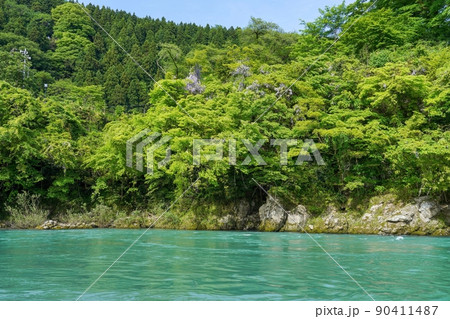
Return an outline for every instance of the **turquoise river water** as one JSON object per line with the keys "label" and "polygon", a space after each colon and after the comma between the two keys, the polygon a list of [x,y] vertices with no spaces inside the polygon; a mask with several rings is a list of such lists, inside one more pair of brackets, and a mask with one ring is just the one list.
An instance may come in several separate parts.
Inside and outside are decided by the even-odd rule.
{"label": "turquoise river water", "polygon": [[[369,296],[347,275],[336,264],[307,234],[293,233],[221,232],[160,230],[150,230],[82,296],[81,300],[370,300]],[[95,229],[91,230],[32,231],[0,230],[0,300],[76,300],[127,248],[144,230]],[[374,236],[352,235],[311,235],[376,300],[450,300],[450,238]]]}

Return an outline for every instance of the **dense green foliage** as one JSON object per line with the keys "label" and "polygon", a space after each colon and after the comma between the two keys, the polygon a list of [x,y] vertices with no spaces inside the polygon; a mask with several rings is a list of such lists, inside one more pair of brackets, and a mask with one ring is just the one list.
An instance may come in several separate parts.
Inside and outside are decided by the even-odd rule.
{"label": "dense green foliage", "polygon": [[[88,5],[86,9],[134,59],[129,57],[77,4],[58,0],[0,0],[0,201],[7,204],[15,201],[17,194],[25,191],[36,194],[53,207],[73,208],[98,203],[123,207],[147,207],[172,200],[200,176],[194,197],[201,201],[227,201],[262,195],[252,178],[288,203],[317,203],[329,200],[340,201],[391,192],[409,196],[429,194],[448,200],[450,182],[450,48],[450,9],[448,1],[379,1],[374,5],[368,0],[324,9],[316,21],[305,24],[300,34],[285,33],[275,24],[252,18],[248,27],[243,29],[176,24],[162,19],[140,18],[124,12]],[[244,144],[237,142],[237,165],[229,165],[229,154],[222,160],[193,165],[192,150],[193,138],[247,139],[254,145],[261,139],[285,138],[314,139],[326,164],[322,166],[311,163],[294,165],[302,145],[289,148],[288,166],[280,166],[279,149],[265,144],[259,151],[268,165],[240,165],[248,154]],[[169,164],[148,176],[126,167],[126,140],[145,129],[171,136],[172,158]],[[20,51],[26,48],[31,59],[25,59]],[[343,30],[342,38],[327,51]]]}

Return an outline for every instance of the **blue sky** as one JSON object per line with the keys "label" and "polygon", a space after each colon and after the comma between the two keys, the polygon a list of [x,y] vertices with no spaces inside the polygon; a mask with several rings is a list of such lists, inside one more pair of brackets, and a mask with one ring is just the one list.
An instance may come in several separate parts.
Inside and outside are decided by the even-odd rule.
{"label": "blue sky", "polygon": [[[149,16],[153,18],[159,18],[164,17],[169,20],[177,22],[192,22],[201,25],[205,25],[208,23],[211,25],[219,24],[227,27],[234,26],[245,27],[252,16],[260,18],[264,20],[274,22],[280,26],[286,31],[298,31],[300,27],[299,20],[313,21],[319,14],[318,9],[342,3],[342,0],[246,0],[242,1],[232,0],[222,0],[218,1],[208,0],[152,0],[148,1],[138,0],[84,0],[83,3],[89,3],[109,7],[113,9],[118,9],[133,13],[140,17]],[[350,3],[354,1],[347,0],[346,3]]]}

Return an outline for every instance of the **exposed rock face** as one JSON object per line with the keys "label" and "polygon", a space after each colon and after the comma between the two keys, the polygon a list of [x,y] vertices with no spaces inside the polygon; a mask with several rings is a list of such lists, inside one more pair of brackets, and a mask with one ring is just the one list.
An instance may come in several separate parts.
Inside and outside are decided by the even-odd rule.
{"label": "exposed rock face", "polygon": [[[386,195],[372,198],[368,207],[365,211],[346,207],[337,208],[330,204],[324,212],[318,216],[311,216],[305,206],[299,205],[290,211],[284,210],[276,200],[268,198],[264,204],[259,205],[252,201],[246,200],[239,201],[223,210],[223,216],[215,216],[200,229],[197,224],[188,229],[254,230],[267,231],[284,231],[320,233],[380,234],[385,235],[425,235],[450,236],[450,205],[442,205],[428,197],[420,197],[405,203],[398,200],[393,195]],[[94,223],[77,222],[73,223],[63,223],[53,220],[48,220],[37,229],[71,229],[94,228],[98,226]],[[144,228],[149,226],[152,218],[139,220],[123,218],[115,221],[107,227],[122,228]],[[0,227],[9,227],[9,225],[0,224]],[[170,223],[167,228],[174,228]]]}
{"label": "exposed rock face", "polygon": [[386,199],[370,207],[368,212],[362,216],[363,223],[357,230],[361,230],[372,233],[385,234],[393,234],[442,235],[449,234],[448,223],[446,224],[447,215],[444,209],[435,201],[427,197],[420,197],[409,203],[405,204],[398,202],[397,203],[391,198]]}
{"label": "exposed rock face", "polygon": [[290,231],[294,232],[299,231],[303,231],[306,224],[310,216],[305,206],[299,205],[289,212],[283,209],[277,201],[271,198],[268,198],[265,204],[260,207],[259,212],[259,217],[260,221],[259,230],[266,231]]}
{"label": "exposed rock face", "polygon": [[281,230],[284,231],[290,231],[295,232],[300,231],[304,231],[304,226],[305,228],[306,223],[310,217],[310,215],[307,210],[305,206],[301,205],[299,205],[291,211],[288,212],[288,215],[285,224]]}
{"label": "exposed rock face", "polygon": [[248,201],[244,200],[240,200],[237,204],[235,208],[235,216],[236,216],[235,220],[236,228],[246,230],[252,227],[249,225],[249,216],[250,216],[252,212],[252,208],[254,205]]}
{"label": "exposed rock face", "polygon": [[425,197],[425,198],[420,199],[416,200],[418,201],[419,218],[424,222],[430,222],[432,218],[433,218],[439,214],[441,210],[441,208],[436,202],[432,201],[431,201]]}
{"label": "exposed rock face", "polygon": [[342,209],[340,210],[330,204],[324,213],[318,216],[306,219],[307,224],[305,228],[307,232],[322,233],[343,233],[366,234],[399,235],[450,235],[450,210],[448,205],[440,205],[435,201],[427,197],[423,197],[417,198],[410,202],[404,203],[396,200],[395,197],[387,195],[383,197],[378,197],[371,200],[371,204],[365,213],[361,217],[361,212]]}
{"label": "exposed rock face", "polygon": [[276,200],[269,198],[257,211],[256,206],[253,202],[241,201],[236,204],[234,214],[225,215],[218,219],[219,229],[224,230],[251,230],[270,231],[274,232],[279,231],[290,231],[294,232],[303,230],[310,215],[305,206],[299,205],[290,211],[285,211]]}
{"label": "exposed rock face", "polygon": [[277,201],[272,199],[269,197],[266,203],[262,205],[259,209],[259,216],[261,223],[258,230],[267,231],[280,231],[285,224],[288,216],[287,210],[286,212]]}
{"label": "exposed rock face", "polygon": [[45,230],[52,229],[54,229],[58,224],[59,223],[53,220],[48,220],[44,222],[45,223],[38,228]]}
{"label": "exposed rock face", "polygon": [[253,230],[257,229],[259,222],[259,215],[255,213],[256,209],[254,204],[256,203],[245,200],[241,200],[236,203],[234,209],[234,213],[226,215],[218,219],[219,229],[224,230]]}
{"label": "exposed rock face", "polygon": [[444,220],[447,226],[450,226],[450,205],[443,205],[442,207],[441,205],[442,213]]}
{"label": "exposed rock face", "polygon": [[305,206],[300,205],[290,211],[284,210],[276,201],[269,198],[259,209],[257,213],[248,202],[240,202],[236,207],[234,214],[227,215],[219,219],[220,229],[227,230],[239,229],[243,230],[256,229],[262,231],[289,231],[300,232],[304,231],[318,233],[344,233],[398,235],[450,235],[450,210],[448,206],[441,206],[435,201],[427,197],[417,198],[408,203],[399,202],[392,196],[388,196],[374,198],[366,212],[361,217],[361,212],[355,211],[348,211],[344,208],[339,209],[330,204],[324,213],[316,217],[312,217]]}
{"label": "exposed rock face", "polygon": [[236,220],[235,216],[231,215],[228,215],[221,217],[218,222],[219,222],[219,226],[221,230],[233,230],[237,229],[236,226]]}
{"label": "exposed rock face", "polygon": [[348,231],[349,225],[348,218],[346,214],[341,214],[335,206],[331,205],[327,207],[326,215],[324,218],[324,223],[325,227],[329,230],[330,233],[344,233]]}
{"label": "exposed rock face", "polygon": [[97,228],[98,226],[94,223],[86,223],[82,222],[72,223],[60,223],[56,221],[52,220],[46,220],[42,225],[37,227],[37,229],[45,230],[49,230],[54,229],[52,230],[71,229],[82,229]]}
{"label": "exposed rock face", "polygon": [[430,223],[434,217],[439,214],[441,209],[439,205],[435,202],[425,197],[415,199],[415,203],[411,203],[396,210],[392,204],[388,206],[384,209],[384,214],[388,216],[386,219],[388,222],[395,223],[403,222],[408,224],[414,222],[419,222],[419,220],[424,223]]}

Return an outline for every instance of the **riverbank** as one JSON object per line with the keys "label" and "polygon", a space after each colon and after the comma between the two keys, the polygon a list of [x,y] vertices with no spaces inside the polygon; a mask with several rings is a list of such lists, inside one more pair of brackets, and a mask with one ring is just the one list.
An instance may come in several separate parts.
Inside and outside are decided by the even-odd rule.
{"label": "riverbank", "polygon": [[164,212],[162,209],[151,212],[141,211],[135,211],[127,214],[103,205],[96,206],[91,212],[83,214],[70,214],[56,215],[50,219],[46,218],[40,221],[36,217],[28,224],[22,221],[14,223],[10,221],[0,222],[0,228],[34,228],[43,230],[105,228],[134,229],[153,227],[163,229],[204,230],[246,230],[268,232],[296,232],[354,234],[408,235],[450,236],[450,209],[448,204],[441,204],[429,197],[419,197],[406,202],[399,200],[394,195],[386,195],[371,198],[362,210],[360,205],[353,208],[329,204],[322,214],[312,214],[307,206],[299,205],[289,210],[285,210],[271,198],[261,205],[244,200],[228,205],[214,205],[177,208],[165,213],[163,218],[157,219]]}

